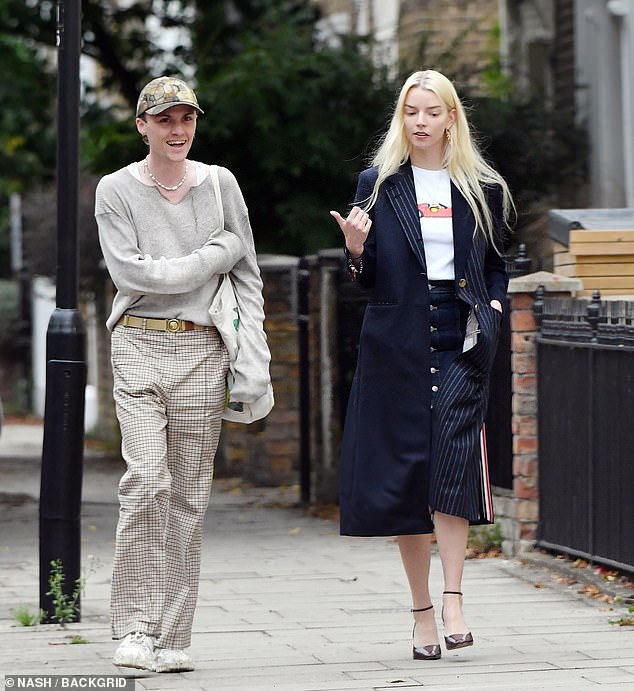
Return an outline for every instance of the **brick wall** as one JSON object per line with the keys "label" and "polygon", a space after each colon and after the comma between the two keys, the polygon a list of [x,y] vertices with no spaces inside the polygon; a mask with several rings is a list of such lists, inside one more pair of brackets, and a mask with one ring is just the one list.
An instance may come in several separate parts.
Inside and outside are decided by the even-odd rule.
{"label": "brick wall", "polygon": [[551,58],[553,71],[554,87],[554,106],[558,112],[574,113],[575,105],[575,90],[576,84],[574,34],[574,0],[554,0],[554,26],[555,30],[554,47]]}
{"label": "brick wall", "polygon": [[259,263],[263,279],[266,321],[265,328],[272,357],[271,372],[275,396],[275,405],[271,413],[263,420],[247,425],[224,422],[220,448],[215,469],[219,475],[240,476],[244,479],[257,485],[272,486],[298,483],[299,442],[299,358],[297,312],[297,280],[298,258],[283,256],[260,256]]}
{"label": "brick wall", "polygon": [[[417,0],[403,0],[401,4],[399,33],[400,41],[399,53],[402,64],[410,65],[412,70],[423,68],[434,68],[447,69],[447,63],[439,64],[438,58],[449,51],[453,51],[453,59],[449,62],[458,72],[477,72],[490,61],[491,56],[496,54],[497,49],[493,36],[493,31],[498,21],[498,0],[457,0],[449,3],[444,0],[432,0],[422,3]],[[422,38],[427,42],[423,57],[418,53]],[[425,64],[421,64],[420,56],[424,58]]]}
{"label": "brick wall", "polygon": [[[455,0],[451,3],[444,0],[401,0],[399,9],[398,44],[396,53],[405,72],[426,68],[438,68],[442,70],[451,70],[462,75],[479,73],[484,66],[490,63],[491,57],[497,55],[498,47],[493,35],[498,23],[498,0]],[[355,28],[359,14],[358,4],[353,0],[315,0],[325,17],[342,13],[348,15],[350,27]],[[427,45],[423,57],[419,50],[423,39]]]}

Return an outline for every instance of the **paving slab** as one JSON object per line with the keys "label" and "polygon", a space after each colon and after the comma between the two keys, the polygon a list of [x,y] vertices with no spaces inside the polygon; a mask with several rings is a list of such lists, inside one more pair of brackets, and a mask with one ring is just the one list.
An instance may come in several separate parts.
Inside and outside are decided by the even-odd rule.
{"label": "paving slab", "polygon": [[[307,515],[297,503],[297,488],[252,488],[219,478],[215,485],[205,524],[201,584],[191,652],[198,666],[194,672],[162,675],[131,670],[122,673],[134,679],[137,691],[180,689],[188,691],[333,691],[425,688],[429,691],[526,691],[534,689],[580,691],[599,688],[634,690],[634,629],[609,623],[623,614],[625,608],[580,596],[577,586],[549,576],[543,564],[502,559],[475,559],[465,562],[465,613],[476,639],[473,648],[447,652],[437,661],[426,662],[411,660],[411,617],[405,578],[394,540],[340,538],[336,522]],[[82,620],[63,629],[53,625],[18,627],[12,614],[20,603],[35,612],[38,606],[38,508],[41,429],[17,430],[8,424],[0,439],[0,672],[4,674],[121,674],[110,662],[116,644],[110,638],[108,604],[117,511],[116,488],[123,467],[120,460],[89,454],[85,462],[82,516],[82,561],[88,574],[82,601]],[[438,555],[433,554],[432,583],[436,604],[440,602],[442,582]],[[72,636],[87,642],[73,645]]]}

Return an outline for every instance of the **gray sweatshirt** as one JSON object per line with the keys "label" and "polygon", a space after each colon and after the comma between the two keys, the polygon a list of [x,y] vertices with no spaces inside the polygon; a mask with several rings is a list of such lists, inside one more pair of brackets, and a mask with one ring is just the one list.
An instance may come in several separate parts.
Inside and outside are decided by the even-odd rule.
{"label": "gray sweatshirt", "polygon": [[139,179],[135,163],[101,178],[96,190],[95,211],[101,247],[110,276],[117,290],[106,326],[111,331],[124,313],[146,317],[186,319],[205,326],[211,324],[208,310],[221,275],[230,271],[240,312],[239,351],[231,400],[252,402],[264,393],[270,380],[268,368],[270,356],[263,327],[264,316],[261,280],[247,208],[235,177],[225,168],[218,169],[226,228],[219,228],[219,215],[208,166],[195,162],[198,181],[178,204],[173,204],[162,196],[156,187],[147,186]]}

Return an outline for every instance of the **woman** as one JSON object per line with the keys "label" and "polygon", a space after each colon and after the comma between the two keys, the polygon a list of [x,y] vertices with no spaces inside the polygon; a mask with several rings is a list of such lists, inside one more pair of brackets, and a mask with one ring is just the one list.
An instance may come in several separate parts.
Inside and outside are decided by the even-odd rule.
{"label": "woman", "polygon": [[[225,405],[228,352],[208,312],[222,273],[230,272],[240,313],[239,351],[231,397],[237,403],[257,401],[269,387],[269,353],[264,332],[262,286],[247,209],[235,177],[225,168],[218,169],[222,201],[216,197],[209,166],[187,158],[195,136],[197,119],[202,112],[193,89],[180,79],[162,76],[145,85],[138,100],[135,125],[149,149],[146,157],[104,177],[97,186],[95,211],[105,263],[117,290],[106,326],[112,331],[111,344],[115,403],[122,436],[122,453],[128,468],[119,485],[120,512],[116,541],[111,600],[113,638],[122,639],[113,658],[114,665],[165,672],[194,670],[194,664],[188,653],[199,580],[202,528],[212,483],[213,466]],[[224,210],[224,227],[220,222],[220,202]]]}
{"label": "woman", "polygon": [[348,269],[352,278],[370,293],[360,336],[358,362],[347,410],[341,456],[341,534],[359,536],[396,536],[411,592],[414,623],[413,658],[430,660],[442,657],[428,582],[432,532],[436,536],[444,578],[442,616],[447,650],[473,645],[473,638],[463,618],[461,584],[469,524],[490,523],[492,516],[482,441],[490,369],[494,358],[508,280],[502,255],[503,232],[513,205],[506,182],[483,159],[472,138],[463,107],[450,80],[435,70],[412,73],[401,89],[389,128],[373,158],[373,166],[360,174],[354,207],[346,218],[331,211],[344,234]]}

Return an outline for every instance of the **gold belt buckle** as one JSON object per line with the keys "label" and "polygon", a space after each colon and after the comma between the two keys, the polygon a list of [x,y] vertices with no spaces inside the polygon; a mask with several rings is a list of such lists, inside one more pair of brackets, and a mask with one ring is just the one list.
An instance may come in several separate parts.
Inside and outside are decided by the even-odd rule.
{"label": "gold belt buckle", "polygon": [[166,327],[169,332],[177,332],[182,330],[181,327],[181,321],[178,319],[169,319],[168,321],[167,319]]}

